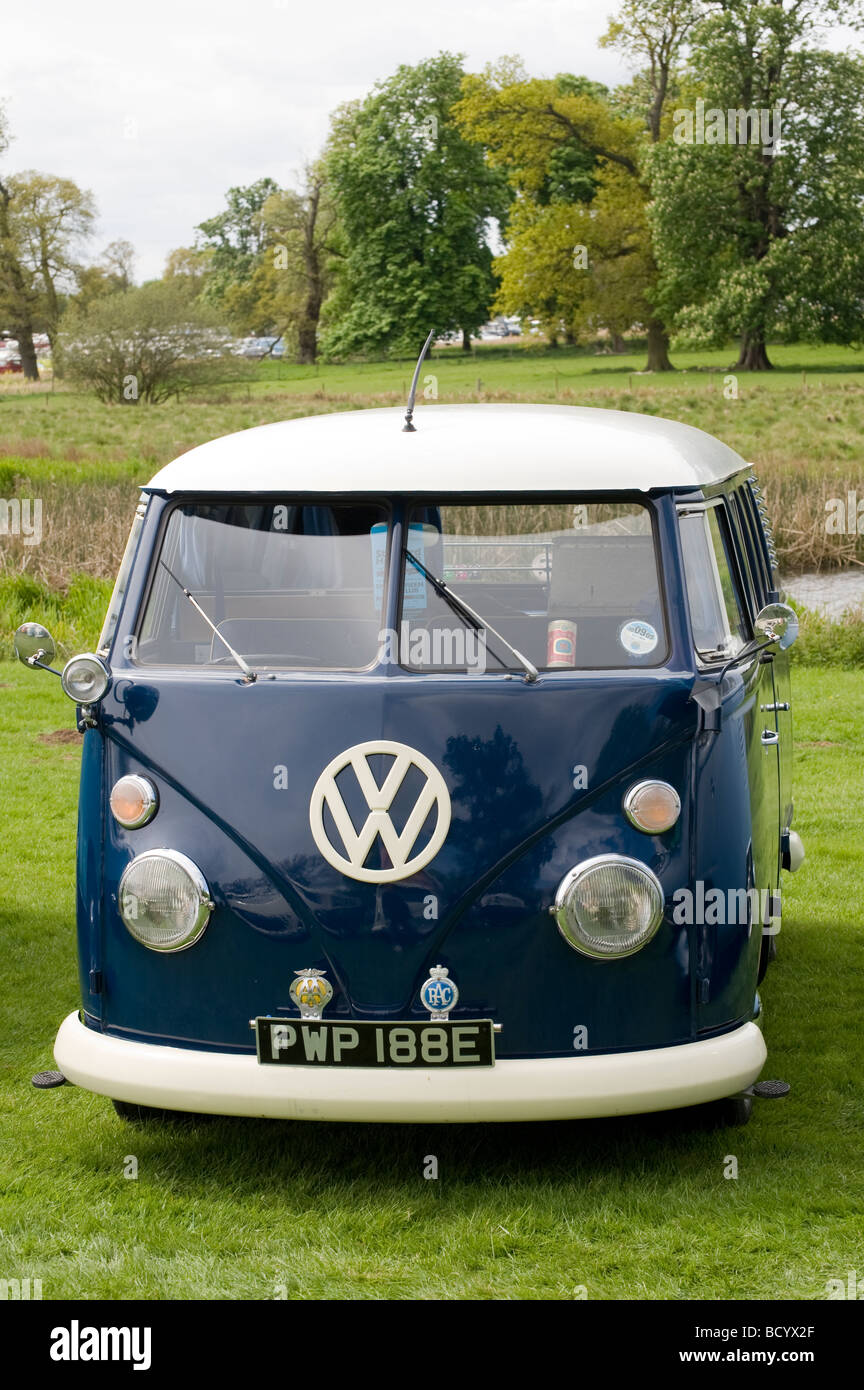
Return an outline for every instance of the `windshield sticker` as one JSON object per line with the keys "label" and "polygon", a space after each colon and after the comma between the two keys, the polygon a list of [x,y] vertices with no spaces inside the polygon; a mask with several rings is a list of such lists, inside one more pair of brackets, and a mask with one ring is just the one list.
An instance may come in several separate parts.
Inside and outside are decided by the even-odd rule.
{"label": "windshield sticker", "polygon": [[623,648],[633,656],[642,656],[651,653],[658,645],[658,634],[654,627],[649,623],[639,620],[631,620],[624,624],[619,631],[619,640]]}
{"label": "windshield sticker", "polygon": [[387,535],[388,527],[386,523],[379,523],[372,526],[370,534],[373,584],[375,605],[380,608],[383,600],[386,565]]}
{"label": "windshield sticker", "polygon": [[[386,523],[378,523],[371,528],[370,537],[372,549],[372,562],[374,601],[379,608],[383,602],[386,565],[388,527]],[[410,562],[406,562],[403,599],[403,609],[425,609],[427,605],[426,581],[421,572]],[[424,533],[422,524],[413,524],[408,528],[410,533],[408,547],[420,562],[424,564]]]}

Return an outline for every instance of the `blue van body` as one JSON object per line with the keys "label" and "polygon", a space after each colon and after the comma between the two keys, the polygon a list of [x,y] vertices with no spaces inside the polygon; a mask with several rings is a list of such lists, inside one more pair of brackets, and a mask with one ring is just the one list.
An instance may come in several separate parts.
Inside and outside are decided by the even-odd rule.
{"label": "blue van body", "polygon": [[[503,464],[520,477],[502,489],[480,459],[476,486],[467,449],[458,488],[437,462],[427,479],[374,471],[384,433],[410,453],[393,410],[278,425],[277,481],[254,461],[260,429],[233,438],[233,455],[196,450],[158,475],[144,493],[100,654],[111,674],[105,694],[79,711],[84,731],[77,860],[77,919],[81,1006],[61,1027],[55,1056],[66,1077],[123,1105],[300,1118],[371,1120],[543,1119],[637,1112],[713,1101],[747,1092],[765,1063],[757,988],[777,935],[781,867],[796,867],[791,794],[788,653],[777,643],[759,642],[758,614],[779,600],[771,539],[752,470],[729,450],[711,470],[647,463],[616,479],[609,440],[626,430],[624,454],[646,438],[658,456],[699,452],[698,432],[665,422],[564,408],[436,407],[419,412],[417,439],[440,418],[449,449],[469,427],[511,442],[521,429],[554,454],[570,430],[577,460],[554,461],[555,474]],[[194,665],[142,661],[140,632],[160,573],[173,515],[193,518],[268,495],[307,510],[375,501],[388,544],[378,598],[384,627],[399,631],[418,507],[457,505],[481,492],[491,508],[512,495],[532,505],[604,506],[638,504],[656,551],[660,618],[654,619],[655,664],[552,667],[515,659],[480,671],[415,669],[381,645],[364,666],[318,669],[276,664],[251,678],[219,647]],[[430,764],[446,785],[447,833],[429,861],[398,878],[380,836],[362,859],[367,879],[341,871],[339,855],[322,855],[314,808],[323,773],[347,751],[362,749],[379,787],[393,746],[406,750],[415,779]],[[641,948],[601,959],[573,946],[556,899],[574,866],[643,864],[662,891],[662,915]],[[141,854],[171,851],[191,861],[207,884],[207,929],[182,949],[148,949],[121,913],[121,879]],[[741,615],[740,652],[699,660],[691,567],[709,525],[719,524]],[[668,829],[645,830],[622,810],[630,788],[642,784],[678,798],[680,811]],[[159,808],[141,825],[124,826],[112,812],[111,791],[131,777],[151,788]],[[490,1055],[440,1067],[437,1035],[488,1024]],[[305,449],[338,431],[334,457],[356,440],[343,483]],[[394,834],[406,823],[417,788],[408,779],[389,804]],[[339,1049],[372,1047],[373,1027],[380,1056],[369,1065],[340,1065]],[[748,893],[746,919],[704,907]],[[453,593],[497,591],[457,569]],[[573,912],[606,912],[599,886]],[[336,841],[331,813],[319,810],[319,825]],[[393,1044],[382,1028],[405,1024]]]}

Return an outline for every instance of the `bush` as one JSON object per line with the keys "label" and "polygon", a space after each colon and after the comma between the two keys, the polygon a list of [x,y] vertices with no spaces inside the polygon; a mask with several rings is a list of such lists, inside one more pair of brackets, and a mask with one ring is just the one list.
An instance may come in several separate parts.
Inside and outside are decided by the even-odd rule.
{"label": "bush", "polygon": [[94,649],[105,617],[114,581],[96,579],[84,574],[75,575],[65,592],[53,590],[27,573],[0,576],[0,659],[14,657],[13,635],[16,628],[25,621],[38,621],[48,628],[57,643],[59,660],[64,660],[76,652]]}
{"label": "bush", "polygon": [[247,376],[249,365],[232,356],[213,312],[195,302],[187,288],[173,280],[149,282],[141,287],[99,298],[84,310],[73,305],[63,322],[61,342],[65,376],[93,391],[104,404],[136,404],[140,401],[156,404],[194,388]]}
{"label": "bush", "polygon": [[864,610],[860,609],[847,612],[841,620],[832,619],[793,603],[800,620],[799,636],[791,651],[793,663],[804,666],[828,666],[849,669],[864,667]]}

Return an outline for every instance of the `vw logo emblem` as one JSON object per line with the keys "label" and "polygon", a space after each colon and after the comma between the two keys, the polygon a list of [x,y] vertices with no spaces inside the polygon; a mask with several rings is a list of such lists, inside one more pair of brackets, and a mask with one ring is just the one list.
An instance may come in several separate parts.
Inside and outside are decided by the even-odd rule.
{"label": "vw logo emblem", "polygon": [[[314,787],[310,804],[310,825],[316,845],[327,862],[347,876],[364,882],[377,883],[394,882],[411,876],[431,861],[442,847],[450,826],[451,812],[450,797],[442,774],[426,756],[406,745],[388,739],[357,744],[335,757],[322,772]],[[397,833],[390,815],[390,808],[408,772],[414,766],[426,780],[401,832]],[[338,774],[352,767],[368,809],[368,815],[359,833],[355,828],[336,781]],[[364,863],[378,835],[390,858],[392,868],[366,869]],[[380,754],[392,756],[393,762],[380,787],[369,764],[369,758]],[[412,856],[413,848],[433,807],[438,813],[431,838],[422,850]],[[325,806],[329,811],[341,841],[341,848],[334,845],[329,837],[324,819]]]}

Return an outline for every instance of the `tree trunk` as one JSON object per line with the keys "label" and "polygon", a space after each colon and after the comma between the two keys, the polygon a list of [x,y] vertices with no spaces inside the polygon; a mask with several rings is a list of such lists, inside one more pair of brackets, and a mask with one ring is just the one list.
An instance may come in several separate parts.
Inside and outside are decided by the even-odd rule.
{"label": "tree trunk", "polygon": [[19,259],[12,239],[9,214],[11,195],[8,187],[0,180],[0,251],[2,258],[0,269],[12,293],[11,314],[13,335],[17,341],[25,380],[39,380],[38,366],[33,340],[32,316],[35,297],[32,286],[27,284],[25,272]]}
{"label": "tree trunk", "polygon": [[768,359],[763,329],[744,331],[741,337],[739,357],[732,370],[764,371],[772,369],[773,364]]}
{"label": "tree trunk", "polygon": [[32,328],[14,326],[12,332],[18,343],[18,351],[21,359],[23,375],[27,381],[39,381],[38,363],[34,345]]}
{"label": "tree trunk", "polygon": [[612,332],[612,342],[611,351],[616,354],[622,354],[626,352],[627,346],[623,337],[620,333]]}
{"label": "tree trunk", "polygon": [[318,353],[318,328],[324,296],[317,248],[310,248],[306,259],[307,273],[307,293],[302,317],[298,329],[298,362],[304,365],[315,365]]}
{"label": "tree trunk", "polygon": [[668,356],[669,339],[664,325],[660,319],[651,319],[648,324],[647,345],[647,361],[645,370],[655,372],[662,372],[675,370]]}
{"label": "tree trunk", "polygon": [[298,349],[297,362],[302,365],[314,365],[317,357],[317,336],[313,326],[305,321],[300,324],[298,335]]}
{"label": "tree trunk", "polygon": [[462,343],[461,345],[463,352],[471,352],[471,336],[469,330],[462,328]]}

